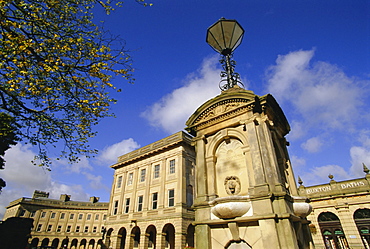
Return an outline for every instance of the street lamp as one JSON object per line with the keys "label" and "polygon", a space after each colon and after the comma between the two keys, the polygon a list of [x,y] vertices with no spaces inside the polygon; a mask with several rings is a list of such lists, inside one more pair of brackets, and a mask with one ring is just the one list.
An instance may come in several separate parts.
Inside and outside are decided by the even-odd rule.
{"label": "street lamp", "polygon": [[220,90],[226,90],[238,84],[243,85],[240,80],[239,74],[234,72],[234,68],[236,64],[235,60],[231,60],[233,52],[240,44],[242,40],[244,34],[244,30],[236,20],[229,20],[224,18],[220,18],[215,24],[208,28],[207,33],[206,42],[216,51],[222,55],[221,63],[224,71],[221,72],[221,78],[228,77],[220,81]]}

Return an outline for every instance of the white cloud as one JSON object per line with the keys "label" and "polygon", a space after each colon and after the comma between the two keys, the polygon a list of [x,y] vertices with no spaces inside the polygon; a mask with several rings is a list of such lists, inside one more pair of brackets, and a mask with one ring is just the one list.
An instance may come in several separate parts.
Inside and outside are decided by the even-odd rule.
{"label": "white cloud", "polygon": [[0,171],[0,177],[6,181],[7,186],[3,190],[0,196],[0,218],[4,214],[6,206],[13,200],[23,197],[32,197],[34,190],[40,190],[49,192],[51,198],[59,198],[60,194],[69,194],[73,195],[73,199],[81,199],[86,200],[89,196],[84,191],[81,185],[68,185],[56,182],[52,178],[52,173],[41,167],[34,166],[31,162],[35,155],[30,145],[23,145],[19,142],[17,145],[6,151],[5,156],[6,163],[4,170]]}
{"label": "white cloud", "polygon": [[363,167],[363,162],[369,169],[370,163],[370,130],[363,130],[359,132],[359,137],[358,141],[360,142],[360,145],[356,146],[352,146],[350,150],[351,162],[352,164],[350,170],[352,174],[356,177],[362,177],[364,176]]}
{"label": "white cloud", "polygon": [[300,176],[303,181],[303,185],[307,186],[319,184],[329,183],[330,179],[328,177],[330,174],[334,176],[334,180],[338,181],[350,179],[350,176],[344,168],[337,165],[325,165],[327,166],[314,167],[309,171],[304,173],[304,175],[300,175]]}
{"label": "white cloud", "polygon": [[129,139],[123,140],[122,141],[109,146],[103,149],[100,153],[101,153],[98,158],[101,161],[105,161],[105,165],[107,163],[111,163],[116,162],[118,157],[134,150],[139,148],[140,146],[134,139],[130,138]]}
{"label": "white cloud", "polygon": [[315,153],[319,151],[320,151],[321,147],[322,147],[323,143],[320,138],[316,137],[309,138],[306,142],[301,145],[302,148],[310,153]]}
{"label": "white cloud", "polygon": [[204,60],[200,69],[197,73],[190,74],[184,81],[184,85],[163,97],[162,99],[155,103],[144,112],[142,114],[151,124],[152,126],[159,127],[170,133],[173,133],[178,131],[184,129],[186,121],[197,108],[206,101],[221,93],[218,87],[218,84],[220,80],[220,70],[215,66],[219,64],[217,57],[212,57]]}
{"label": "white cloud", "polygon": [[291,163],[294,168],[298,168],[306,165],[306,160],[303,158],[298,157],[294,155],[291,158]]}
{"label": "white cloud", "polygon": [[289,140],[295,140],[300,138],[306,135],[306,132],[304,123],[300,122],[296,120],[293,120],[290,125],[291,126],[291,130],[289,134],[288,135]]}
{"label": "white cloud", "polygon": [[314,50],[305,51],[301,50],[292,52],[286,55],[279,55],[275,65],[270,67],[267,73],[268,90],[281,102],[289,102],[298,114],[303,118],[307,128],[314,126],[321,125],[321,129],[340,129],[346,127],[347,130],[353,123],[353,120],[359,117],[357,110],[362,103],[363,91],[359,85],[361,83],[354,78],[347,77],[344,72],[335,65],[323,62],[310,63],[314,55]]}

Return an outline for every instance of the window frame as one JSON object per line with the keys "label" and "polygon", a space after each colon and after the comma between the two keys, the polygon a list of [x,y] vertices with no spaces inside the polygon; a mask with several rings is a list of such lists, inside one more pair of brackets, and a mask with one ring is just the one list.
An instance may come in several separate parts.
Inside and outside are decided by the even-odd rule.
{"label": "window frame", "polygon": [[122,176],[118,176],[117,179],[117,186],[116,187],[117,189],[121,188],[122,184]]}
{"label": "window frame", "polygon": [[143,195],[139,195],[141,196],[138,196],[138,202],[137,211],[140,212],[142,211],[143,207]]}
{"label": "window frame", "polygon": [[168,207],[174,207],[175,205],[175,190],[173,189],[169,189],[168,192]]}
{"label": "window frame", "polygon": [[158,179],[160,176],[160,164],[156,164],[158,165],[154,165],[153,175],[153,179]]}
{"label": "window frame", "polygon": [[142,169],[141,168],[140,175],[140,180],[141,184],[143,182],[145,182],[146,174],[146,168]]}
{"label": "window frame", "polygon": [[154,210],[158,209],[158,192],[154,192],[153,194],[152,192],[152,210]]}
{"label": "window frame", "polygon": [[125,201],[125,208],[124,213],[127,213],[125,214],[129,213],[130,205],[130,198],[126,198]]}
{"label": "window frame", "polygon": [[175,169],[176,164],[176,160],[175,159],[171,159],[169,162],[169,174],[175,174],[176,172],[176,167]]}

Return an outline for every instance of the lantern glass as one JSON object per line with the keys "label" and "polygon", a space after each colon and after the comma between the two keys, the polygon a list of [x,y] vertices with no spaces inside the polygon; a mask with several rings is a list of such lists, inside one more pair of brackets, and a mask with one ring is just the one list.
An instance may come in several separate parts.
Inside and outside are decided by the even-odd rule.
{"label": "lantern glass", "polygon": [[221,19],[218,21],[207,30],[207,36],[206,40],[209,45],[219,53],[226,55],[231,54],[239,45],[241,43],[244,32],[243,28],[239,24],[236,20]]}

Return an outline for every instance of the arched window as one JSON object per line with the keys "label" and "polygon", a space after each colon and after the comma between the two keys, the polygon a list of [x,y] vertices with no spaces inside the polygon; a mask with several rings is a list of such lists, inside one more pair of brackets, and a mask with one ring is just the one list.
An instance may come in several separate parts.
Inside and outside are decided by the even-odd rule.
{"label": "arched window", "polygon": [[156,236],[157,234],[156,229],[154,225],[150,225],[146,230],[147,247],[148,248],[156,248]]}
{"label": "arched window", "polygon": [[131,234],[131,245],[133,245],[129,248],[138,248],[140,244],[140,228],[136,226],[132,229]]}
{"label": "arched window", "polygon": [[42,240],[41,246],[48,246],[49,242],[49,240],[50,239],[46,238]]}
{"label": "arched window", "polygon": [[111,243],[111,237],[113,230],[113,228],[112,228],[108,229],[108,230],[106,234],[105,241],[105,245],[108,249],[110,247]]}
{"label": "arched window", "polygon": [[60,248],[58,247],[59,245],[59,240],[60,239],[56,238],[52,241],[51,247],[52,246],[55,248]]}
{"label": "arched window", "polygon": [[322,235],[323,235],[324,242],[326,249],[345,249],[349,248],[348,244],[339,219],[334,213],[328,212],[324,212],[319,215],[318,220]]}
{"label": "arched window", "polygon": [[190,247],[194,247],[195,246],[194,242],[194,238],[195,228],[192,224],[190,224],[187,229],[186,240],[186,245]]}
{"label": "arched window", "polygon": [[166,224],[163,229],[163,231],[162,233],[165,238],[164,237],[165,241],[164,248],[169,249],[174,249],[175,247],[175,229],[173,225],[171,224]]}
{"label": "arched window", "polygon": [[33,238],[31,244],[31,248],[35,247],[35,249],[38,245],[39,239],[37,238]]}
{"label": "arched window", "polygon": [[120,246],[120,247],[118,248],[123,249],[125,248],[126,236],[127,233],[125,228],[123,227],[119,230],[118,235],[118,242]]}
{"label": "arched window", "polygon": [[354,219],[357,227],[362,239],[363,244],[365,248],[366,249],[370,249],[370,209],[365,208],[363,209],[359,209],[355,211],[354,215]]}
{"label": "arched window", "polygon": [[88,249],[94,249],[95,241],[94,239],[90,239],[88,246]]}
{"label": "arched window", "polygon": [[78,241],[77,239],[73,239],[71,243],[71,249],[77,249]]}
{"label": "arched window", "polygon": [[86,249],[87,240],[86,239],[82,239],[80,243],[79,249]]}

